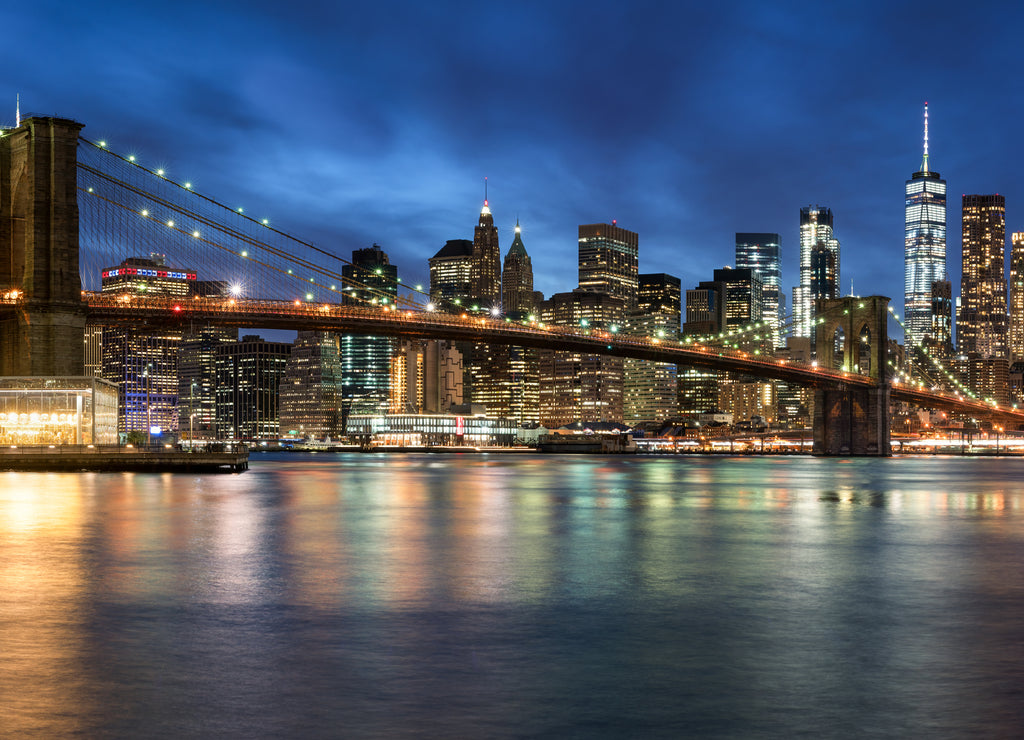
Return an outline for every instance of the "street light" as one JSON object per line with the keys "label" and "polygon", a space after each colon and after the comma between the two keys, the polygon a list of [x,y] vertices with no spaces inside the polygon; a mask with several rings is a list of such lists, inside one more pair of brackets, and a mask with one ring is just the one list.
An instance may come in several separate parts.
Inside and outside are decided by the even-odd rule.
{"label": "street light", "polygon": [[147,363],[143,376],[146,383],[146,393],[147,443],[147,447],[151,446],[152,427],[151,422],[151,405],[150,400],[151,380],[149,372],[152,367],[152,363]]}

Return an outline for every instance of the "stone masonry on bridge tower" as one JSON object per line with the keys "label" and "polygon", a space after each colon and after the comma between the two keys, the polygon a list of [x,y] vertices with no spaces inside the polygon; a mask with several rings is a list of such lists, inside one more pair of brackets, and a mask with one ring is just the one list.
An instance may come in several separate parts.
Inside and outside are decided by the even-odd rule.
{"label": "stone masonry on bridge tower", "polygon": [[4,307],[0,316],[0,376],[81,376],[84,371],[84,339],[85,311],[81,296],[77,188],[77,143],[82,124],[67,119],[34,117],[22,121],[20,127],[2,132],[0,143],[0,294],[16,293],[20,300],[14,307]]}
{"label": "stone masonry on bridge tower", "polygon": [[814,423],[814,454],[821,455],[889,456],[891,452],[889,412],[890,390],[887,368],[888,352],[887,322],[889,298],[878,296],[818,300],[814,331],[818,366],[868,375],[878,382],[874,388],[816,389]]}

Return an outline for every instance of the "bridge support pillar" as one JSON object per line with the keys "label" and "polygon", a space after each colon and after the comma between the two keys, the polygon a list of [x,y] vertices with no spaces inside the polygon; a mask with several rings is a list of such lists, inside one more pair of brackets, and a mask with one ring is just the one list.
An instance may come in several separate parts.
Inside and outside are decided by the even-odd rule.
{"label": "bridge support pillar", "polygon": [[0,375],[37,376],[74,375],[84,374],[84,337],[85,315],[79,271],[79,217],[77,195],[77,143],[82,124],[66,119],[33,117],[0,136],[0,294],[17,294],[17,304],[0,306]]}
{"label": "bridge support pillar", "polygon": [[889,299],[882,296],[819,299],[816,303],[815,344],[818,366],[868,375],[878,382],[874,387],[850,387],[834,389],[816,389],[815,396],[813,453],[824,456],[890,456],[890,387],[888,383],[888,343],[887,328]]}
{"label": "bridge support pillar", "polygon": [[891,456],[889,414],[889,388],[884,386],[868,389],[817,390],[815,396],[813,453],[817,455],[828,456]]}

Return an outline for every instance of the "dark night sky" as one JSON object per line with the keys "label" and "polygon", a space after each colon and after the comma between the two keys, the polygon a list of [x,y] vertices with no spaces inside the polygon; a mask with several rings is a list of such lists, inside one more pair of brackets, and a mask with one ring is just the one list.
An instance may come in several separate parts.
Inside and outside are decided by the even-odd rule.
{"label": "dark night sky", "polygon": [[71,3],[47,1],[5,5],[0,122],[13,124],[15,93],[21,93],[22,114],[61,115],[86,123],[85,136],[195,185],[196,189],[347,257],[352,249],[381,243],[407,283],[427,282],[427,259],[450,238],[471,238],[488,176],[492,208],[505,252],[518,215],[539,288],[548,294],[576,286],[576,225],[613,219],[640,234],[640,270],[677,274],[688,288],[733,259],[734,231],[776,231],[782,235],[784,291],[796,282],[799,207],[813,203],[832,207],[842,250],[842,292],[889,294],[903,311],[903,182],[920,165],[922,103],[930,101],[932,165],[950,184],[948,265],[958,289],[960,194],[998,192],[1007,196],[1007,231],[1024,230],[1021,123],[1024,119],[1019,40],[1024,12],[1019,3],[897,3],[409,2],[335,3],[329,2]]}

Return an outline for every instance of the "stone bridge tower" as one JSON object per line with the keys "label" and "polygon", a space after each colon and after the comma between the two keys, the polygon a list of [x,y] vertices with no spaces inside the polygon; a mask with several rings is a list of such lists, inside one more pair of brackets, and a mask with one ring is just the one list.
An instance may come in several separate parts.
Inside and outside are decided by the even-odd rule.
{"label": "stone bridge tower", "polygon": [[81,298],[79,266],[79,217],[77,195],[77,142],[82,124],[67,119],[34,117],[22,121],[18,127],[0,134],[0,295],[16,292],[21,300],[15,307],[0,306],[0,376],[83,376],[85,311]]}
{"label": "stone bridge tower", "polygon": [[815,394],[813,454],[824,455],[887,456],[891,455],[889,409],[890,397],[887,324],[889,299],[878,295],[861,298],[851,297],[818,300],[816,304],[815,343],[817,363],[820,367],[842,369],[872,377],[878,384],[872,388],[817,389]]}

